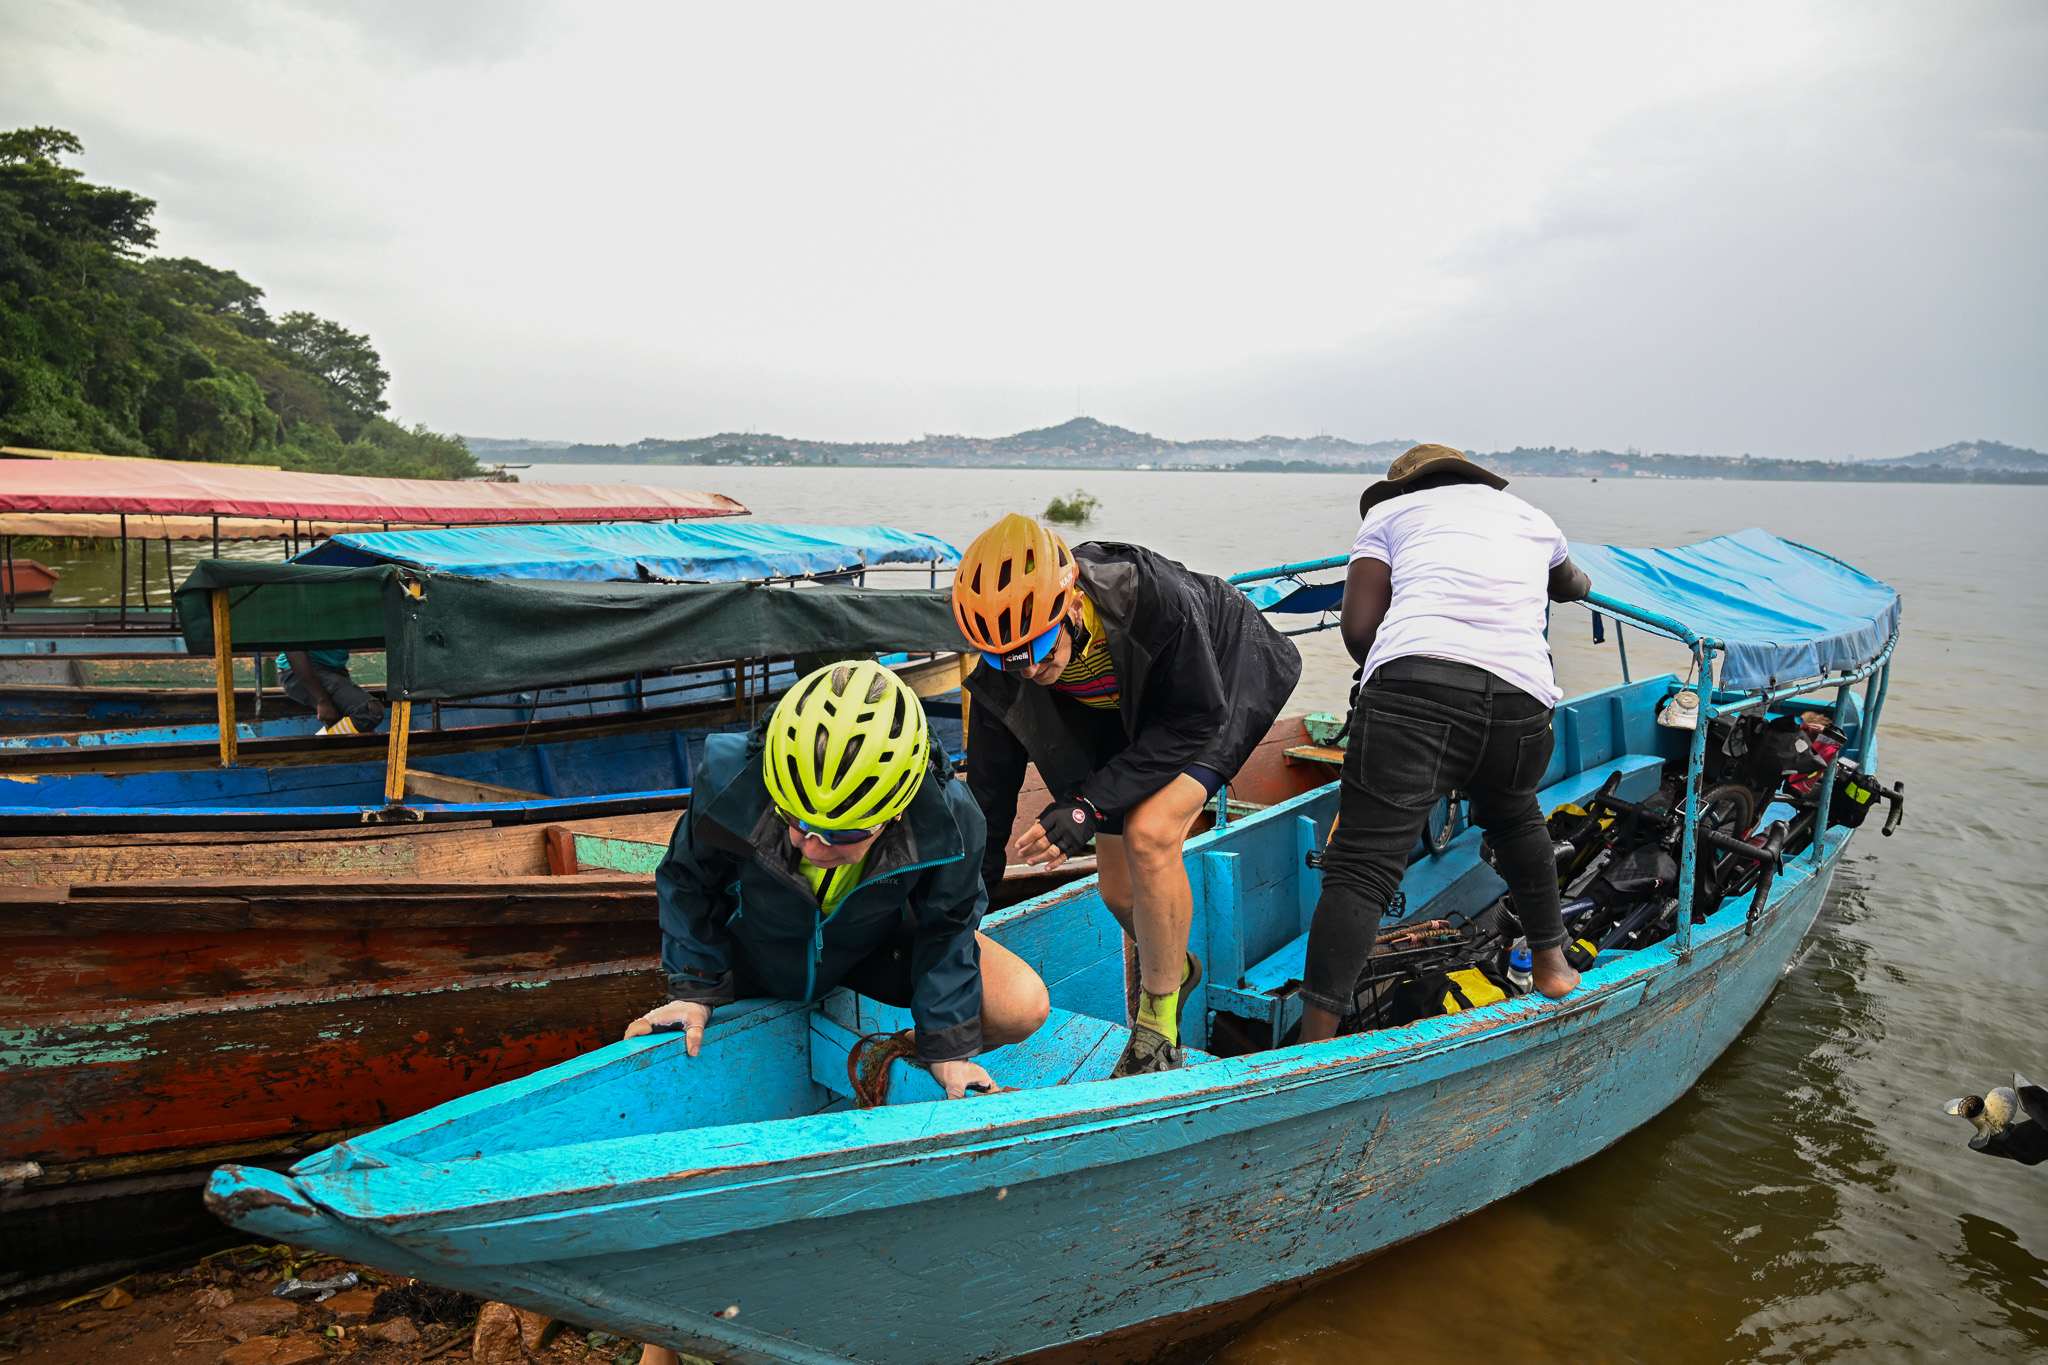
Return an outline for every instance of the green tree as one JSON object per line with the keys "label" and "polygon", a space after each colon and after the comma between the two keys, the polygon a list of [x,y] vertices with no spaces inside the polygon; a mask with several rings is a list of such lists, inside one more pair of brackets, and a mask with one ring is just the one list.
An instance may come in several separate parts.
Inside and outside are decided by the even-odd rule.
{"label": "green tree", "polygon": [[364,419],[384,413],[388,407],[382,396],[389,377],[368,337],[308,312],[294,310],[278,321],[272,334],[276,344],[311,373],[327,381],[340,393],[351,414]]}
{"label": "green tree", "polygon": [[152,199],[92,183],[62,159],[83,154],[78,138],[59,128],[0,130],[0,443],[102,452],[281,464],[290,468],[422,477],[474,477],[482,471],[461,440],[389,421],[384,393],[390,378],[368,337],[302,310],[271,318],[262,288],[234,272],[187,257],[153,257]]}
{"label": "green tree", "polygon": [[170,299],[189,308],[224,319],[249,336],[268,335],[273,324],[262,302],[264,291],[232,271],[217,269],[189,257],[149,259],[142,267]]}

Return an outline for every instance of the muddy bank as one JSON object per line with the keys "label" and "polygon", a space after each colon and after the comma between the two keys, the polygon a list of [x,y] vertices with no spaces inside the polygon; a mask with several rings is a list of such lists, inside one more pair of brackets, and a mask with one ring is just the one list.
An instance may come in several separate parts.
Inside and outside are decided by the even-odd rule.
{"label": "muddy bank", "polygon": [[[281,1246],[238,1246],[177,1269],[139,1273],[69,1298],[0,1313],[0,1365],[110,1365],[115,1362],[188,1362],[192,1365],[303,1365],[328,1360],[400,1365],[431,1361],[468,1361],[492,1365],[636,1365],[641,1346],[612,1334],[477,1300],[398,1276]],[[295,1279],[298,1297],[280,1297],[273,1291]]]}

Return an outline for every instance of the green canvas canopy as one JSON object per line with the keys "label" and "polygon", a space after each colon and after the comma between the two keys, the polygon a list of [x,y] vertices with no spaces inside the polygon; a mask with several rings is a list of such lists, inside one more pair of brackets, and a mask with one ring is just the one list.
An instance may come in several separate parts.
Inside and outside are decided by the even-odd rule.
{"label": "green canvas canopy", "polygon": [[382,565],[341,569],[292,563],[205,560],[196,565],[174,599],[188,650],[200,655],[214,653],[211,596],[218,589],[228,594],[230,647],[235,653],[322,647],[385,649],[388,696],[396,700],[427,701],[615,678],[725,660],[961,651],[968,647],[955,626],[946,589],[888,590],[836,585],[670,584],[486,579]]}

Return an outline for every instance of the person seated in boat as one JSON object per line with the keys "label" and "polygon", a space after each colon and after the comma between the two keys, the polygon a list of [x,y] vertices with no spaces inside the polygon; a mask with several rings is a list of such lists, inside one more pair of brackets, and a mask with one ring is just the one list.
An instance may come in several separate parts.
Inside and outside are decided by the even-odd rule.
{"label": "person seated in boat", "polygon": [[1116,1077],[1181,1066],[1180,1007],[1201,978],[1201,964],[1187,949],[1193,897],[1182,855],[1187,833],[1206,803],[1253,752],[1290,696],[1302,668],[1298,651],[1232,586],[1135,545],[1093,541],[1073,547],[1029,517],[1006,515],[971,544],[955,574],[952,602],[961,632],[984,656],[966,683],[972,702],[966,757],[969,784],[992,833],[984,861],[984,879],[999,879],[1027,763],[1034,763],[1054,799],[1015,843],[1019,859],[1051,869],[1095,846],[1103,900],[1137,946],[1140,984],[1131,1038],[1111,1074]]}
{"label": "person seated in boat", "polygon": [[1534,987],[1548,998],[1563,997],[1580,979],[1566,961],[1554,851],[1536,795],[1553,750],[1552,709],[1560,696],[1545,635],[1546,601],[1579,601],[1591,586],[1569,557],[1565,539],[1550,516],[1504,490],[1507,481],[1447,446],[1423,443],[1406,452],[1360,498],[1361,528],[1351,549],[1340,633],[1364,680],[1354,694],[1336,827],[1322,856],[1323,885],[1309,936],[1301,1042],[1329,1038],[1351,1006],[1354,988],[1377,934],[1381,914],[1398,887],[1433,805],[1454,789],[1464,794],[1493,847],[1533,956]]}
{"label": "person seated in boat", "polygon": [[336,735],[374,732],[385,716],[380,701],[354,682],[348,672],[349,651],[337,649],[283,652],[276,657],[282,688],[287,698],[315,712],[322,724],[321,734]]}
{"label": "person seated in boat", "polygon": [[692,800],[655,875],[670,1002],[632,1021],[626,1037],[679,1028],[693,1058],[716,1006],[747,996],[813,1001],[837,985],[912,1012],[917,1059],[952,1098],[994,1087],[977,1054],[1030,1036],[1048,1018],[1049,994],[1037,974],[1015,954],[977,931],[988,901],[981,874],[985,823],[965,789],[952,778],[944,749],[932,743],[918,696],[891,669],[868,661],[831,664],[798,680],[754,735],[716,734],[707,738]]}

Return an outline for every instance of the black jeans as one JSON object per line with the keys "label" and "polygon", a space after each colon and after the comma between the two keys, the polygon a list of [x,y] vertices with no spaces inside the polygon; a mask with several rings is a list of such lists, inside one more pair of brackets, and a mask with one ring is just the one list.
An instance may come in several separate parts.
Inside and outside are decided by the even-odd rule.
{"label": "black jeans", "polygon": [[[353,681],[347,672],[314,664],[313,668],[322,686],[341,714],[352,720],[359,732],[373,732],[384,719],[384,707],[378,700]],[[310,710],[317,709],[310,691],[295,670],[287,668],[282,677],[282,690],[289,699]]]}
{"label": "black jeans", "polygon": [[1338,825],[1324,854],[1322,890],[1309,935],[1303,1000],[1342,1016],[1350,1011],[1356,983],[1374,944],[1382,912],[1397,889],[1434,803],[1453,788],[1467,794],[1474,820],[1487,833],[1532,950],[1564,944],[1554,850],[1536,795],[1554,745],[1550,707],[1479,668],[1435,660],[1401,660],[1378,670],[1358,695],[1342,777]]}

